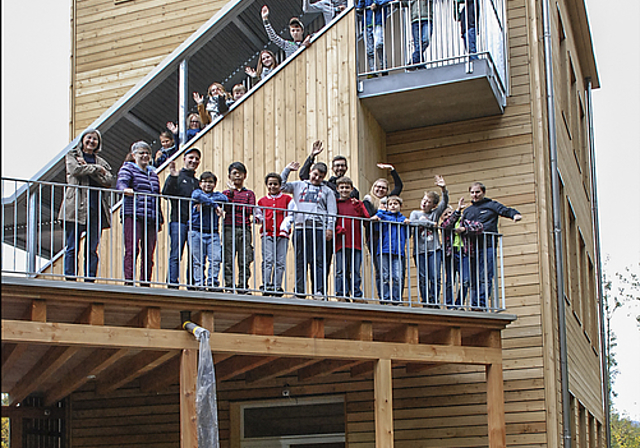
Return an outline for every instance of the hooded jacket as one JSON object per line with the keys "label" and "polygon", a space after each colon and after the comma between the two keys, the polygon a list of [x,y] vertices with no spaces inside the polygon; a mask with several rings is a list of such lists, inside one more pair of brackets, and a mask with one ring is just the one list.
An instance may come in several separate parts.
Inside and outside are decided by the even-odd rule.
{"label": "hooded jacket", "polygon": [[[87,189],[77,188],[77,186],[87,187],[94,183],[106,188],[112,188],[115,179],[111,171],[111,167],[103,158],[96,154],[102,149],[102,138],[100,132],[94,129],[87,129],[82,133],[79,144],[69,151],[65,157],[66,173],[67,184],[73,188],[66,188],[64,199],[60,209],[58,217],[58,221],[75,222],[85,225],[87,224],[87,214],[89,205]],[[96,164],[83,163],[83,139],[89,133],[97,133],[99,142],[98,146],[94,153]],[[111,218],[108,193],[103,193],[101,198],[102,208],[101,228],[110,228]],[[106,174],[101,173],[100,166],[106,170]]]}
{"label": "hooded jacket", "polygon": [[376,251],[376,255],[385,254],[399,255],[405,257],[405,249],[407,237],[407,225],[403,224],[406,218],[401,212],[392,212],[380,210],[375,214],[380,218],[380,222],[374,224],[374,230],[379,231],[379,238],[374,249]]}
{"label": "hooded jacket", "polygon": [[154,169],[150,165],[144,170],[133,162],[125,162],[118,173],[117,190],[124,190],[131,187],[135,193],[149,193],[135,195],[135,208],[134,205],[134,197],[125,195],[122,211],[124,217],[133,217],[135,211],[135,218],[150,221],[157,221],[160,225],[164,222],[157,195],[160,193],[159,179]]}

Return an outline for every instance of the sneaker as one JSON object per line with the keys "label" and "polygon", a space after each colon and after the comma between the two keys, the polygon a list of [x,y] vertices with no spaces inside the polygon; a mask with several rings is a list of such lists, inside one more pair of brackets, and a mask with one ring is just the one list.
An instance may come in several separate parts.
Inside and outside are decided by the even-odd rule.
{"label": "sneaker", "polygon": [[282,297],[284,295],[284,291],[282,287],[277,287],[274,293],[273,292],[273,296],[280,297]]}
{"label": "sneaker", "polygon": [[373,79],[378,77],[378,74],[369,74],[368,76],[367,74],[367,79]]}

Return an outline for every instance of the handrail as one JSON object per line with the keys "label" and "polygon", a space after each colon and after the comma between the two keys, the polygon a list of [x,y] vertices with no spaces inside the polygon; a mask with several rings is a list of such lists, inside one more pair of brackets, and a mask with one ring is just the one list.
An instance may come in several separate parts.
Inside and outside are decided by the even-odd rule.
{"label": "handrail", "polygon": [[[218,218],[213,208],[196,207],[193,199],[156,194],[134,193],[124,208],[111,207],[108,215],[100,213],[100,203],[119,204],[124,196],[121,190],[2,178],[2,185],[24,181],[29,198],[21,209],[2,207],[2,240],[25,240],[26,252],[19,251],[17,243],[4,251],[2,274],[116,284],[220,290],[216,269],[227,267],[231,279],[224,286],[228,292],[303,297],[310,296],[320,300],[364,301],[368,303],[388,303],[407,306],[499,312],[505,309],[504,266],[502,252],[502,235],[488,232],[465,238],[466,249],[454,249],[441,227],[427,229],[422,225],[370,220],[360,217],[249,205],[223,204],[226,220],[214,225]],[[184,279],[169,285],[164,276],[172,240],[168,226],[168,200],[178,201],[177,205],[188,209],[189,255],[176,261]],[[43,201],[57,194],[62,194],[74,201],[65,205],[62,220],[58,219],[58,211],[42,208]],[[203,275],[200,254],[214,243],[220,255],[209,260],[211,274]],[[141,240],[142,253],[140,267],[146,269],[136,281],[134,273],[133,241]],[[242,260],[254,259],[264,262],[254,275],[242,280]],[[62,250],[53,250],[54,234],[62,234],[66,241]],[[31,217],[23,228],[15,228],[17,214]],[[255,251],[247,246],[236,246],[247,239],[254,242]],[[239,268],[228,258],[238,252]],[[86,244],[89,252],[79,256],[79,248]],[[420,236],[423,231],[432,232],[427,240]],[[256,216],[261,216],[262,231],[256,224]],[[184,278],[185,269],[195,273]],[[125,247],[124,265],[120,254]],[[87,206],[92,200],[94,205],[87,212]],[[334,232],[327,244],[328,231]],[[438,241],[434,247],[426,241]],[[103,225],[110,218],[110,227]],[[277,240],[272,234],[286,239]]]}

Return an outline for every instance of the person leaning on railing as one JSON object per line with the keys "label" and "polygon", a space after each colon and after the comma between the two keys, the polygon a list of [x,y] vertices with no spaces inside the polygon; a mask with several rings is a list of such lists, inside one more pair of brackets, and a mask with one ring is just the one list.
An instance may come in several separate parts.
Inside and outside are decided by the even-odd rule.
{"label": "person leaning on railing", "polygon": [[97,190],[92,190],[77,187],[93,187],[108,188],[112,187],[114,180],[109,163],[97,154],[102,148],[102,139],[99,130],[89,128],[82,133],[78,145],[67,153],[65,159],[67,183],[71,186],[65,189],[65,197],[60,210],[58,219],[62,224],[65,234],[66,247],[64,257],[64,273],[68,280],[74,280],[78,272],[77,249],[81,233],[86,232],[84,244],[85,281],[92,281],[96,277],[99,258],[97,252],[102,229],[110,227],[110,217],[108,196]]}
{"label": "person leaning on railing", "polygon": [[134,268],[139,252],[143,251],[140,272],[140,278],[143,286],[148,286],[152,276],[153,259],[157,238],[157,234],[163,223],[163,217],[158,198],[160,191],[160,183],[154,168],[150,165],[151,155],[151,146],[142,140],[132,144],[131,151],[134,162],[125,162],[119,171],[116,188],[123,191],[125,195],[122,208],[122,215],[124,226],[125,251],[124,258],[124,277],[128,284],[132,284],[134,276]]}

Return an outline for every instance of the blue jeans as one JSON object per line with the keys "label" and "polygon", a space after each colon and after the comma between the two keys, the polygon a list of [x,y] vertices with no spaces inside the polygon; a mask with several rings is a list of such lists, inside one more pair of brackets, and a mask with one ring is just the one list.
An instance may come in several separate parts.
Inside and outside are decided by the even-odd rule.
{"label": "blue jeans", "polygon": [[366,26],[366,48],[369,71],[376,71],[376,65],[375,60],[377,55],[377,65],[380,70],[386,67],[386,61],[384,57],[384,31],[382,25]]}
{"label": "blue jeans", "polygon": [[296,259],[296,294],[301,295],[306,294],[306,271],[308,266],[310,272],[312,289],[312,293],[323,296],[325,295],[325,275],[326,243],[324,230],[320,226],[314,227],[310,225],[306,228],[295,230],[295,240],[294,240]]}
{"label": "blue jeans", "polygon": [[412,56],[413,65],[422,62],[424,52],[429,45],[433,29],[431,20],[419,20],[412,23],[412,33],[414,49]]}
{"label": "blue jeans", "polygon": [[[219,277],[222,253],[222,248],[219,233],[202,233],[198,231],[189,231],[189,244],[192,255],[193,271],[193,277],[195,286],[201,287],[205,285],[209,287],[219,287],[219,282],[218,277]],[[205,282],[204,268],[208,258],[208,263],[207,277]]]}
{"label": "blue jeans", "polygon": [[495,249],[493,246],[483,248],[479,248],[471,257],[470,268],[471,304],[472,307],[479,307],[483,308],[487,307],[487,298],[491,298],[494,273]]}
{"label": "blue jeans", "polygon": [[344,248],[336,252],[335,257],[336,278],[335,281],[335,294],[339,297],[350,297],[351,293],[351,288],[353,285],[353,297],[363,297],[363,293],[361,289],[361,273],[362,251],[357,249]]}
{"label": "blue jeans", "polygon": [[[168,283],[173,284],[178,284],[180,276],[180,265],[186,242],[187,244],[189,229],[189,225],[178,222],[170,222],[169,226],[170,246],[168,272]],[[190,263],[187,263],[187,268],[186,275],[188,284],[192,284],[192,278],[190,274]]]}
{"label": "blue jeans", "polygon": [[[445,256],[444,264],[446,277],[445,286],[445,301],[447,305],[453,305],[453,296],[457,289],[455,305],[460,306],[466,297],[469,289],[469,257],[461,254],[461,248],[454,248],[451,256]],[[456,284],[456,276],[459,283],[460,284]]]}
{"label": "blue jeans", "polygon": [[67,276],[77,276],[79,271],[77,264],[77,247],[82,233],[86,232],[84,244],[84,275],[88,278],[95,278],[99,260],[97,249],[100,240],[101,232],[99,220],[97,216],[89,216],[89,230],[87,231],[87,225],[73,222],[66,222],[65,225],[66,248],[64,258],[64,274]]}
{"label": "blue jeans", "polygon": [[421,299],[422,303],[426,303],[434,305],[439,304],[439,294],[441,286],[441,275],[440,273],[442,261],[442,250],[428,251],[426,253],[418,254],[415,259],[416,266],[418,267],[418,281]]}
{"label": "blue jeans", "polygon": [[381,299],[384,301],[402,301],[402,256],[385,253],[380,255],[379,256],[380,273],[382,288],[382,292]]}
{"label": "blue jeans", "polygon": [[470,59],[475,60],[479,58],[474,54],[477,52],[476,41],[476,13],[475,0],[466,0],[466,4],[461,13],[461,33],[465,48],[468,53],[472,55]]}

